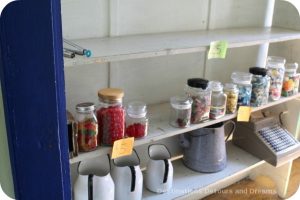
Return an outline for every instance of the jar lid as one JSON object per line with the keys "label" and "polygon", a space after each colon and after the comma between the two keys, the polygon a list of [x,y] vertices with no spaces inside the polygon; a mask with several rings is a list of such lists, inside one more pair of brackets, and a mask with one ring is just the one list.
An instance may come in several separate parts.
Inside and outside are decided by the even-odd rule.
{"label": "jar lid", "polygon": [[215,92],[219,92],[223,90],[223,86],[221,82],[215,81],[210,81],[208,85],[208,86],[211,90],[211,91]]}
{"label": "jar lid", "polygon": [[147,113],[147,110],[146,103],[145,103],[141,101],[135,101],[128,103],[127,110],[127,114],[132,117],[138,118],[145,117]]}
{"label": "jar lid", "polygon": [[273,68],[283,68],[285,63],[286,63],[286,59],[282,57],[274,56],[268,56],[267,59],[267,67],[270,68],[268,67]]}
{"label": "jar lid", "polygon": [[124,95],[124,91],[122,89],[114,88],[104,88],[106,89],[102,89],[98,91],[98,97],[102,99],[116,101],[116,100],[120,100],[122,99]]}
{"label": "jar lid", "polygon": [[241,84],[251,84],[252,74],[244,72],[233,72],[231,76],[232,79],[234,83]]}
{"label": "jar lid", "polygon": [[88,102],[84,102],[86,103],[81,103],[76,105],[76,110],[79,112],[86,112],[93,111],[95,110],[95,106],[94,103]]}
{"label": "jar lid", "polygon": [[181,110],[186,109],[190,109],[193,101],[192,99],[186,96],[174,96],[170,98],[170,102],[173,108]]}
{"label": "jar lid", "polygon": [[294,62],[296,63],[286,63],[285,67],[285,71],[288,72],[292,72],[296,73],[296,72],[298,68],[298,63]]}
{"label": "jar lid", "polygon": [[196,88],[200,88],[205,90],[207,88],[208,84],[209,81],[205,79],[197,78],[190,78],[192,79],[188,79],[187,82],[188,86]]}
{"label": "jar lid", "polygon": [[265,76],[267,75],[267,69],[259,67],[251,67],[250,69],[249,67],[249,72],[254,75],[258,75]]}
{"label": "jar lid", "polygon": [[226,83],[224,89],[229,90],[238,90],[237,85],[232,83]]}

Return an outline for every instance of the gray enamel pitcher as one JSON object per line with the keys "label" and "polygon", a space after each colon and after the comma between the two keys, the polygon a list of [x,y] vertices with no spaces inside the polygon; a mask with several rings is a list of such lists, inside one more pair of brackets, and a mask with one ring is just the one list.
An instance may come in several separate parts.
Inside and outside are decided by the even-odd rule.
{"label": "gray enamel pitcher", "polygon": [[[183,148],[183,152],[184,156],[183,159],[183,163],[189,168],[195,171],[209,173],[217,172],[222,170],[226,167],[227,161],[225,139],[225,130],[231,130],[226,134],[230,135],[234,132],[235,128],[235,123],[232,121],[228,121],[224,123],[222,122],[206,127],[202,128],[180,135],[180,143]],[[229,129],[228,125],[232,125],[231,129]]]}

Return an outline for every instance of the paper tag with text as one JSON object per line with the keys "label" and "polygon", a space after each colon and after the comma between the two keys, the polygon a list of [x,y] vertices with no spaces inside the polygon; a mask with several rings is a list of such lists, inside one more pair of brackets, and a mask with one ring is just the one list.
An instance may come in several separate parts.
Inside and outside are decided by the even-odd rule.
{"label": "paper tag with text", "polygon": [[248,106],[240,106],[238,111],[237,120],[239,122],[249,122],[251,113],[252,112],[252,108]]}
{"label": "paper tag with text", "polygon": [[114,159],[119,157],[131,155],[133,150],[134,142],[134,137],[130,137],[130,138],[121,139],[114,142],[112,151],[112,155],[111,158]]}
{"label": "paper tag with text", "polygon": [[227,57],[226,56],[228,46],[228,42],[226,41],[215,41],[210,43],[210,48],[208,54],[208,59],[219,58],[223,59]]}

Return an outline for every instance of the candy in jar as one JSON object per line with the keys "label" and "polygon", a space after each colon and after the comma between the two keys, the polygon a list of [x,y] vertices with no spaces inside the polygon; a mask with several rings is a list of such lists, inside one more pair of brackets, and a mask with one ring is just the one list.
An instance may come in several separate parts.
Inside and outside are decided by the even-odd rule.
{"label": "candy in jar", "polygon": [[252,77],[252,74],[243,72],[233,72],[231,76],[233,83],[236,84],[239,90],[238,101],[238,106],[250,106],[251,95],[252,89],[251,81]]}
{"label": "candy in jar", "polygon": [[97,141],[98,135],[98,124],[97,119],[94,112],[95,110],[95,105],[92,103],[81,103],[77,105],[76,106],[76,113],[77,137],[78,147],[80,152],[84,152],[91,151],[96,149],[98,145],[98,139]]}
{"label": "candy in jar", "polygon": [[280,99],[282,88],[284,76],[284,70],[285,72],[284,65],[286,61],[284,58],[272,56],[270,56],[267,58],[267,62],[266,67],[268,71],[268,76],[270,77],[271,81],[270,80],[269,98],[270,100],[275,101],[279,99]]}
{"label": "candy in jar", "polygon": [[171,125],[177,128],[182,128],[187,127],[190,125],[191,113],[192,101],[189,97],[183,96],[175,96],[170,98],[171,109],[170,118],[170,125]]}
{"label": "candy in jar", "polygon": [[236,112],[237,108],[238,97],[239,91],[236,84],[230,83],[226,83],[224,88],[224,92],[227,96],[226,111],[227,114],[232,114]]}
{"label": "candy in jar", "polygon": [[210,119],[216,119],[220,118],[224,116],[226,112],[226,109],[227,95],[223,93],[223,87],[221,83],[216,81],[212,81],[210,82],[209,83],[209,87],[212,92],[211,99],[210,115]]}
{"label": "candy in jar", "polygon": [[193,101],[192,106],[191,123],[196,124],[208,119],[209,119],[210,106],[211,102],[211,92],[209,88],[208,87],[208,80],[203,79],[199,78],[191,78],[193,79],[188,79],[186,88],[186,92],[190,98],[192,98]]}
{"label": "candy in jar", "polygon": [[107,88],[105,89],[99,90],[98,94],[99,100],[99,107],[97,111],[97,116],[99,127],[99,135],[98,140],[102,142],[102,144],[107,145],[113,145],[114,141],[124,138],[125,126],[125,113],[124,109],[122,105],[122,99],[124,95],[123,90],[115,88]]}
{"label": "candy in jar", "polygon": [[297,93],[298,92],[299,78],[298,80],[299,75],[296,74],[298,66],[298,64],[296,63],[287,63],[285,66],[285,73],[283,83],[282,92],[282,96],[286,97],[291,96]]}

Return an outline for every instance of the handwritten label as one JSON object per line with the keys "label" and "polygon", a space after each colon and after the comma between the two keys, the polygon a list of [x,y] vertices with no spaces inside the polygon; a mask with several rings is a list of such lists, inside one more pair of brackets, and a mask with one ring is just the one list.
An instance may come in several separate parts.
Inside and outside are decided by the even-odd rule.
{"label": "handwritten label", "polygon": [[240,106],[238,112],[237,121],[242,122],[249,122],[252,109],[251,107],[245,106]]}
{"label": "handwritten label", "polygon": [[134,137],[130,137],[130,138],[121,139],[114,142],[112,151],[112,155],[111,158],[114,159],[119,157],[131,155],[133,150],[134,142]]}
{"label": "handwritten label", "polygon": [[227,57],[226,56],[228,46],[228,42],[226,41],[213,41],[215,42],[211,42],[210,47],[208,54],[208,59],[219,58],[223,59]]}

